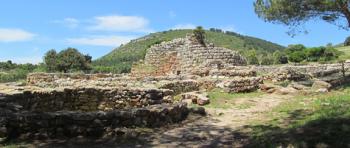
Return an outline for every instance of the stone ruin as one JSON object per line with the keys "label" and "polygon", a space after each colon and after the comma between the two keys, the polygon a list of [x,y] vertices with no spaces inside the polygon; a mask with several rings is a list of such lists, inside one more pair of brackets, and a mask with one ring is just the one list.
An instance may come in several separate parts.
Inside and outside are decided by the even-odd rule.
{"label": "stone ruin", "polygon": [[[187,74],[158,76],[136,77],[132,75],[98,74],[58,74],[40,73],[28,74],[27,86],[20,86],[0,88],[0,137],[4,136],[14,138],[20,137],[25,138],[49,138],[82,136],[86,137],[110,135],[114,136],[120,133],[119,129],[125,128],[145,127],[149,128],[160,127],[180,122],[186,119],[189,114],[196,111],[188,107],[189,102],[205,106],[210,100],[205,92],[215,88],[220,88],[229,93],[250,92],[260,89],[267,92],[273,92],[269,86],[262,86],[263,81],[275,80],[280,81],[304,81],[317,78],[311,86],[319,91],[328,90],[334,83],[336,79],[325,79],[339,74],[339,65],[330,65],[326,68],[309,68],[290,66],[281,67],[232,66],[224,68],[198,69]],[[302,90],[305,86],[293,83],[289,85],[294,89]],[[281,93],[286,94],[286,89],[279,88]],[[265,70],[271,72],[259,76]]]}
{"label": "stone ruin", "polygon": [[[168,89],[121,87],[117,81],[113,87],[108,86],[102,87],[98,86],[90,87],[96,84],[105,82],[106,75],[49,74],[39,73],[28,75],[28,86],[7,86],[0,90],[0,137],[28,139],[38,139],[72,137],[80,136],[87,137],[115,136],[120,135],[119,129],[126,128],[146,127],[150,128],[159,127],[180,122],[185,119],[191,110],[187,108],[186,103],[178,102],[173,101],[172,97],[174,92]],[[67,79],[75,81],[83,81],[86,86],[73,84],[68,86],[56,85],[59,82],[66,83]],[[120,77],[115,75],[108,77],[116,82]]]}
{"label": "stone ruin", "polygon": [[205,45],[201,44],[197,41],[193,35],[187,35],[187,38],[181,38],[155,45],[148,49],[143,63],[140,65],[134,65],[131,72],[133,76],[158,76],[176,74],[174,75],[185,74],[189,74],[195,69],[203,69],[210,68],[223,69],[228,67],[245,65],[247,64],[246,59],[237,52],[230,49],[225,48],[221,47],[215,47],[212,43]]}
{"label": "stone ruin", "polygon": [[[81,136],[86,137],[98,137],[107,135],[114,136],[119,134],[121,128],[156,128],[180,122],[186,119],[189,113],[198,113],[205,116],[205,112],[202,108],[196,109],[188,108],[187,99],[202,106],[211,102],[208,97],[200,91],[216,88],[222,83],[231,83],[231,85],[223,86],[232,92],[243,92],[256,90],[259,82],[254,71],[240,70],[214,69],[209,71],[208,76],[192,75],[174,75],[147,77],[143,78],[126,75],[104,74],[71,74],[35,73],[27,75],[27,84],[24,86],[10,86],[0,87],[0,137],[5,136],[10,138],[37,139],[71,137]],[[178,100],[174,99],[175,95],[180,95],[182,99]]]}
{"label": "stone ruin", "polygon": [[[19,86],[0,88],[0,137],[21,138],[49,138],[82,136],[87,137],[102,136],[106,135],[117,136],[121,128],[145,127],[149,128],[160,127],[180,122],[186,119],[189,113],[197,111],[187,107],[189,103],[195,103],[199,105],[205,105],[211,102],[205,92],[215,88],[220,88],[229,93],[250,92],[259,89],[266,92],[279,92],[283,94],[288,94],[289,88],[278,88],[278,90],[267,85],[262,85],[263,81],[307,81],[313,78],[314,82],[310,86],[320,92],[328,91],[333,85],[339,83],[339,65],[334,65],[306,66],[294,66],[288,65],[280,67],[248,66],[231,66],[223,68],[205,68],[192,70],[188,69],[188,74],[157,76],[137,77],[133,75],[97,74],[58,74],[40,73],[28,74],[27,86]],[[295,90],[304,90],[305,86],[292,82],[289,86]],[[175,96],[180,96],[179,100],[175,100]],[[205,114],[202,109],[201,114]]]}

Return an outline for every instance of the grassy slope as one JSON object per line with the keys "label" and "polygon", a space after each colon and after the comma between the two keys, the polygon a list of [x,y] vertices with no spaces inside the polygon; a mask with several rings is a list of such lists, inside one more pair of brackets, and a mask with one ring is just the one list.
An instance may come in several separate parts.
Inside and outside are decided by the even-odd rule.
{"label": "grassy slope", "polygon": [[[145,55],[147,49],[153,45],[159,43],[163,41],[169,41],[176,38],[181,38],[192,32],[192,30],[176,30],[172,31],[168,31],[150,34],[150,35],[140,38],[120,47],[115,49],[107,55],[100,58],[93,62],[96,67],[109,67],[115,70],[114,72],[121,72],[120,69],[124,69],[123,73],[124,72],[129,70],[132,63],[143,59]],[[273,43],[252,37],[242,36],[238,34],[230,35],[222,33],[207,31],[206,36],[207,41],[213,43],[217,46],[225,47],[231,49],[237,50],[242,52],[246,50],[252,49],[256,49],[258,51],[263,51],[272,52],[276,50],[280,50],[284,49],[284,47]]]}
{"label": "grassy slope", "polygon": [[341,59],[345,59],[343,60],[350,59],[350,46],[338,46],[340,47],[336,47],[336,49],[342,52],[343,52],[345,53],[341,55],[340,58]]}
{"label": "grassy slope", "polygon": [[266,115],[266,118],[271,118],[270,122],[266,122],[256,121],[256,123],[247,127],[253,131],[248,134],[252,136],[251,142],[252,146],[273,147],[293,145],[295,147],[340,147],[349,146],[350,136],[350,87],[347,86],[343,88],[327,94],[323,94],[303,96],[299,96],[282,104],[275,108],[273,108],[271,112]]}

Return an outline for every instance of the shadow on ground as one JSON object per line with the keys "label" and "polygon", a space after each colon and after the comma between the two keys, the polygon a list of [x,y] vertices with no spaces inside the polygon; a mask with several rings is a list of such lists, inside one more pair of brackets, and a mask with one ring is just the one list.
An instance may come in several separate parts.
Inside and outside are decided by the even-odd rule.
{"label": "shadow on ground", "polygon": [[[350,118],[345,118],[340,115],[330,115],[329,118],[322,118],[310,121],[300,126],[292,127],[288,128],[284,128],[270,124],[266,125],[245,126],[244,128],[252,129],[252,131],[248,133],[244,133],[249,137],[248,143],[246,143],[245,147],[275,147],[279,146],[286,147],[292,145],[295,147],[306,147],[304,148],[313,147],[350,147]],[[291,112],[289,117],[283,120],[284,122],[292,124],[296,121],[310,115],[310,113],[301,111],[300,109],[295,111]]]}
{"label": "shadow on ground", "polygon": [[[335,112],[326,118],[320,118],[295,127],[281,126],[277,126],[272,124],[258,125],[248,125],[238,129],[234,129],[224,126],[218,126],[212,123],[218,122],[208,117],[194,117],[184,122],[184,123],[157,129],[136,135],[131,135],[121,138],[116,137],[104,139],[84,139],[76,138],[61,140],[39,141],[25,141],[33,147],[51,148],[54,147],[63,148],[70,147],[85,148],[89,147],[93,148],[102,147],[110,148],[115,147],[275,147],[279,146],[286,147],[292,145],[296,147],[350,147],[350,118],[344,118],[344,112]],[[285,125],[293,124],[297,121],[313,114],[308,111],[300,110],[296,110],[289,113],[289,117],[282,120]],[[22,141],[10,142],[15,144]]]}

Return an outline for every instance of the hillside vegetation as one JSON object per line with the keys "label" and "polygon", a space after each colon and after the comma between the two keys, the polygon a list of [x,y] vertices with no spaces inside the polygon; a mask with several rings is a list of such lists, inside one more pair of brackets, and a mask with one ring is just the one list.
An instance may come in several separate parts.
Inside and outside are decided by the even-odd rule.
{"label": "hillside vegetation", "polygon": [[[120,73],[129,72],[131,68],[133,62],[137,62],[143,59],[146,53],[146,50],[155,44],[158,44],[164,41],[169,41],[178,38],[182,38],[186,36],[186,34],[194,32],[188,28],[187,30],[173,30],[155,33],[146,36],[132,41],[115,49],[108,54],[98,59],[93,62],[94,70],[98,72],[109,72]],[[282,50],[286,47],[260,39],[252,37],[242,35],[232,32],[226,32],[215,30],[211,31],[206,31],[206,42],[210,42],[215,44],[216,46],[225,47],[231,49],[236,50],[240,52],[244,55],[250,50],[254,50],[258,53],[264,53],[266,52],[271,53],[277,50]]]}
{"label": "hillside vegetation", "polygon": [[350,46],[338,46],[340,47],[336,47],[336,49],[342,52],[344,53],[338,58],[345,60],[348,59],[350,59]]}

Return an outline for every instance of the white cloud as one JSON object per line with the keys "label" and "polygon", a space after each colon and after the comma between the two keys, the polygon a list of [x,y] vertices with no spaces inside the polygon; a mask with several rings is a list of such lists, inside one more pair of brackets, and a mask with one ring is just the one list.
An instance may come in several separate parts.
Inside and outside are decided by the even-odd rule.
{"label": "white cloud", "polygon": [[[22,64],[23,64],[29,63],[36,64],[43,62],[42,57],[43,56],[33,56],[29,57],[17,57],[11,58],[11,61],[15,63]],[[8,61],[6,60],[2,60],[3,61]],[[0,60],[1,62],[1,59]]]}
{"label": "white cloud", "polygon": [[74,18],[65,18],[62,20],[57,20],[53,21],[53,23],[60,24],[69,28],[73,29],[79,26],[80,21]]}
{"label": "white cloud", "polygon": [[230,31],[235,32],[236,30],[234,26],[232,25],[228,25],[230,26],[225,26],[220,28],[224,31]]}
{"label": "white cloud", "polygon": [[89,29],[93,30],[112,31],[121,31],[144,32],[150,32],[151,30],[147,28],[149,22],[146,18],[138,16],[127,16],[115,15],[111,15],[109,16],[103,16],[95,17],[94,20],[95,25],[88,27]]}
{"label": "white cloud", "polygon": [[171,29],[192,29],[196,28],[196,25],[192,24],[179,24],[175,26]]}
{"label": "white cloud", "polygon": [[12,29],[4,28],[0,28],[0,42],[11,42],[24,41],[31,40],[35,35],[35,34],[19,29]]}
{"label": "white cloud", "polygon": [[124,44],[135,38],[136,37],[130,36],[91,36],[93,37],[79,38],[73,38],[67,39],[67,42],[70,44],[90,45],[97,46],[109,46],[114,47],[118,46],[122,44]]}

